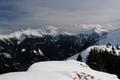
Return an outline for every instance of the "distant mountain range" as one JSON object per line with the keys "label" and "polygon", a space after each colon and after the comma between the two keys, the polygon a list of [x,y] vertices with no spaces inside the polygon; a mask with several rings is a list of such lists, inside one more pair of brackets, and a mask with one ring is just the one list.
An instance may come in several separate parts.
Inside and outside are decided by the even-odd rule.
{"label": "distant mountain range", "polygon": [[[104,51],[108,51],[106,53],[111,54],[107,57],[111,58],[112,55],[113,60],[116,61],[113,57],[115,57],[118,61],[120,60],[119,58],[120,50],[119,52],[120,39],[119,35],[120,33],[120,29],[111,31],[108,31],[102,28],[98,27],[94,27],[86,31],[78,33],[79,34],[74,34],[58,31],[60,30],[55,27],[51,26],[49,26],[39,29],[34,29],[23,30],[8,34],[9,35],[0,35],[0,66],[1,72],[0,70],[1,75],[3,73],[15,71],[22,71],[27,70],[30,65],[36,62],[54,60],[58,60],[75,59],[77,60],[86,62],[88,65],[94,69],[109,72],[104,64],[102,64],[102,68],[100,70],[95,64],[95,68],[92,61],[98,61],[96,57],[95,60],[88,59],[88,54],[91,58],[91,55],[92,54],[93,54],[92,57],[96,56],[92,53],[90,54],[91,50],[94,52],[94,50],[99,54],[100,53],[99,51],[100,49],[101,53],[104,53]],[[120,75],[120,72],[116,72],[115,74]],[[112,72],[109,73],[113,73],[117,70],[112,71],[111,69]],[[112,66],[116,63],[113,63],[111,62]],[[106,58],[103,60],[106,60],[107,56]],[[119,66],[120,65],[116,66],[119,67]],[[109,71],[111,67],[110,66]],[[116,57],[117,55],[117,59]]]}

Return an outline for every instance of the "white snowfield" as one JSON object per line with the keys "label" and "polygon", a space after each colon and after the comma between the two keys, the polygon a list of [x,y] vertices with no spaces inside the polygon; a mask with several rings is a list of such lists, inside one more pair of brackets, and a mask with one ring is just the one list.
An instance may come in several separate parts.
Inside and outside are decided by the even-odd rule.
{"label": "white snowfield", "polygon": [[27,70],[29,71],[23,72],[19,72],[9,73],[1,75],[0,76],[0,80],[119,80],[116,75],[114,75],[106,73],[100,72],[93,70],[86,65],[85,63],[72,60],[67,60],[69,61],[55,61],[39,62],[34,64]]}
{"label": "white snowfield", "polygon": [[74,71],[78,71],[82,69],[83,70],[84,69],[85,70],[89,68],[85,63],[72,60],[67,60],[69,61],[54,61],[40,62],[36,63],[32,65],[31,66],[28,70],[29,71],[69,71],[67,72]]}
{"label": "white snowfield", "polygon": [[67,60],[77,60],[78,56],[81,55],[82,61],[85,62],[86,62],[89,55],[90,50],[96,48],[99,50],[105,50],[103,51],[107,50],[109,53],[110,51],[111,53],[113,46],[116,54],[114,54],[112,55],[120,56],[120,50],[118,49],[115,48],[117,47],[110,45],[108,47],[105,45],[93,45],[95,46],[91,46],[81,52],[76,54],[76,55],[73,56],[68,58]]}

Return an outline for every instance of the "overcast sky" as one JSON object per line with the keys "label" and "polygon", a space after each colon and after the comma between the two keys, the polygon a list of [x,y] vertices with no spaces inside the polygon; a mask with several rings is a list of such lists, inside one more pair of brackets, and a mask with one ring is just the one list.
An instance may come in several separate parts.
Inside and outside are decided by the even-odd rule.
{"label": "overcast sky", "polygon": [[60,27],[67,29],[65,30],[71,31],[73,27],[73,26],[77,26],[76,29],[76,30],[81,29],[81,25],[80,27],[79,24],[99,24],[104,25],[107,27],[105,28],[111,27],[111,25],[115,28],[119,27],[120,23],[120,0],[0,0],[0,31],[13,30],[17,30],[15,29],[19,27],[22,28],[26,28],[29,26],[34,26],[33,28],[37,28],[35,26],[42,26],[47,25],[62,26]]}

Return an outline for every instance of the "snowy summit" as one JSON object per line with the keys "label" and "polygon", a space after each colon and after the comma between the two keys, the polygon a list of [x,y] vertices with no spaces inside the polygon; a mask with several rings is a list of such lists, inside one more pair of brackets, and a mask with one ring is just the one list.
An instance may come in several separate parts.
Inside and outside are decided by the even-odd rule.
{"label": "snowy summit", "polygon": [[41,62],[33,64],[28,70],[29,71],[23,72],[19,72],[9,73],[1,75],[0,76],[0,80],[120,80],[117,78],[118,77],[114,75],[101,72],[95,71],[88,67],[85,63],[81,62],[73,61],[74,60],[69,60],[67,61],[55,61]]}
{"label": "snowy summit", "polygon": [[113,45],[120,45],[120,34],[119,36],[120,32],[120,29],[118,29],[111,31],[105,38],[101,39],[98,43],[99,45],[108,44],[109,43]]}

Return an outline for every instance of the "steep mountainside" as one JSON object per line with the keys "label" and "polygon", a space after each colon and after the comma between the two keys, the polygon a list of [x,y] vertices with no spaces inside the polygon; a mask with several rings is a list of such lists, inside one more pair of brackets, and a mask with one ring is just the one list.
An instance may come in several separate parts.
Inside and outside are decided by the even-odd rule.
{"label": "steep mountainside", "polygon": [[99,45],[104,45],[110,43],[108,44],[116,45],[120,45],[120,34],[119,36],[120,32],[120,29],[116,29],[118,30],[114,30],[112,31],[105,37],[98,42]]}
{"label": "steep mountainside", "polygon": [[119,46],[115,46],[108,44],[109,45],[104,45],[98,46],[100,45],[92,46],[81,52],[67,59],[70,60],[76,60],[85,62],[93,69],[101,71],[107,72],[118,75],[120,78],[120,67],[119,69],[120,65],[120,48]]}

